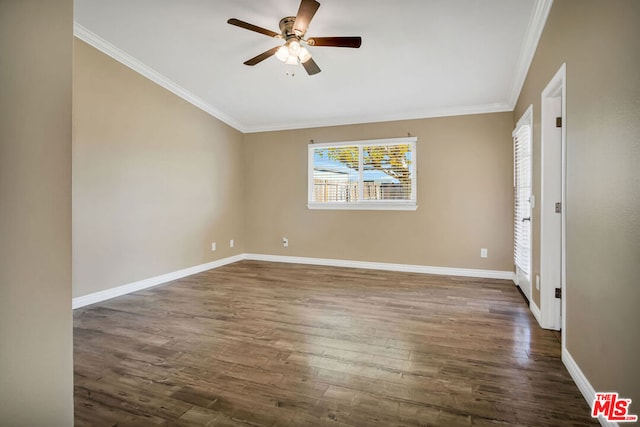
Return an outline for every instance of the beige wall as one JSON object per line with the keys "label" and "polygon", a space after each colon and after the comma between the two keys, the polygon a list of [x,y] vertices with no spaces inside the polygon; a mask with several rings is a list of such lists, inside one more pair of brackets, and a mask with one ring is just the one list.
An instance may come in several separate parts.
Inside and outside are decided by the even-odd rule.
{"label": "beige wall", "polygon": [[[452,267],[512,270],[512,241],[511,132],[514,122],[531,102],[535,105],[534,164],[535,193],[540,189],[539,94],[561,64],[567,62],[568,223],[567,228],[567,344],[570,352],[596,390],[615,390],[640,402],[640,379],[636,365],[640,344],[634,326],[640,324],[638,278],[640,274],[640,144],[640,1],[556,0],[513,117],[508,113],[429,119],[243,135],[76,40],[73,166],[73,296],[79,296],[243,252],[348,259]],[[0,264],[0,419],[14,425],[72,425],[71,280],[71,58],[72,1],[64,0],[41,2],[7,0],[0,3],[0,49],[3,59],[0,87]],[[418,137],[418,211],[412,212],[348,211],[311,211],[306,208],[307,141],[332,141],[403,136],[409,133]],[[539,226],[535,222],[534,273],[539,270]],[[370,233],[382,224],[387,228],[378,238]],[[488,259],[479,258],[480,246],[489,248]],[[290,248],[282,248],[281,236],[290,238]],[[218,251],[210,252],[210,241],[218,241]],[[230,238],[236,239],[236,249],[227,248]]]}
{"label": "beige wall", "polygon": [[[76,297],[208,262],[244,252],[242,134],[84,43],[76,39],[74,64],[73,221],[73,293]],[[217,252],[210,251],[212,241],[217,243]],[[235,239],[235,248],[229,249],[229,239]]]}
{"label": "beige wall", "polygon": [[71,0],[30,1],[4,1],[0,1],[0,424],[10,426],[68,426],[73,424],[72,375],[71,250],[71,124],[72,30],[73,4]]}
{"label": "beige wall", "polygon": [[[513,207],[511,134],[513,121],[511,113],[487,114],[286,131],[245,134],[246,214],[247,251],[252,253],[315,257],[447,267],[512,271],[512,211]],[[417,198],[419,207],[417,211],[328,211],[307,209],[307,161],[309,141],[323,142],[386,138],[408,135],[417,136],[417,165],[418,169]],[[480,247],[488,248],[489,258],[480,258]],[[283,236],[289,237],[289,248],[284,248],[281,242]]]}
{"label": "beige wall", "polygon": [[[596,391],[618,391],[625,397],[634,399],[634,413],[638,413],[640,398],[640,372],[638,368],[640,311],[637,306],[640,301],[640,174],[640,2],[633,0],[612,1],[556,0],[552,9],[515,111],[516,120],[530,104],[534,104],[534,193],[540,195],[540,94],[562,63],[566,62],[567,78],[567,115],[566,119],[567,145],[567,237],[566,330],[567,348]],[[539,271],[539,209],[534,214],[534,275]],[[533,297],[539,304],[539,293]]]}

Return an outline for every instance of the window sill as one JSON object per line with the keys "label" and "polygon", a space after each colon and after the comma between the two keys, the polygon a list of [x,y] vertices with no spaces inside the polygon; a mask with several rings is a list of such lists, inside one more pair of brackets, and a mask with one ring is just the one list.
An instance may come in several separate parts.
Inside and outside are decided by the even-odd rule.
{"label": "window sill", "polygon": [[418,207],[416,203],[409,202],[407,203],[399,203],[395,202],[385,203],[375,202],[371,203],[363,202],[356,203],[352,202],[345,202],[343,203],[339,202],[337,203],[308,203],[307,206],[309,210],[386,210],[390,211],[394,210],[401,211],[415,211]]}

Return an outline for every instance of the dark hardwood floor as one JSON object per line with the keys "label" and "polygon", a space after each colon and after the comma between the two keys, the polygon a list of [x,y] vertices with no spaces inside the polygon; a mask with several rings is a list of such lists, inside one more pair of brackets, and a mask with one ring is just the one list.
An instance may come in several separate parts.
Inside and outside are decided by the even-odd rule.
{"label": "dark hardwood floor", "polygon": [[431,426],[532,426],[599,425],[590,416],[588,407],[560,360],[560,345],[553,333],[539,328],[513,283],[506,281],[245,261],[74,311],[75,426],[135,426],[158,425],[210,426]]}

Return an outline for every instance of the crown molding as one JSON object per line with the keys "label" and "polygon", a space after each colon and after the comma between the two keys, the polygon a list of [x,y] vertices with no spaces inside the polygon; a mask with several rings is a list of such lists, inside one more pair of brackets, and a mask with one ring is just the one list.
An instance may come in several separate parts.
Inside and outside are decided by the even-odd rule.
{"label": "crown molding", "polygon": [[532,14],[530,19],[525,37],[516,66],[514,82],[511,91],[509,99],[509,105],[513,111],[517,102],[529,70],[553,3],[553,0],[537,0]]}
{"label": "crown molding", "polygon": [[178,96],[191,104],[239,131],[245,133],[246,129],[241,123],[212,106],[202,99],[174,82],[155,70],[97,35],[78,23],[74,21],[74,36],[145,77],[167,90]]}
{"label": "crown molding", "polygon": [[294,123],[277,123],[269,125],[246,126],[244,132],[251,133],[305,129],[360,124],[422,119],[444,117],[505,112],[512,112],[514,107],[506,103],[493,103],[478,105],[439,108],[415,111],[411,113],[371,115],[353,117],[335,117],[324,120],[310,121],[298,121]]}
{"label": "crown molding", "polygon": [[487,104],[429,109],[397,114],[382,114],[351,116],[338,116],[319,120],[297,121],[293,123],[285,122],[251,125],[243,123],[231,117],[127,53],[118,48],[74,21],[74,36],[128,67],[228,125],[243,133],[254,133],[348,125],[420,119],[513,111],[521,91],[552,5],[553,0],[537,0],[529,22],[515,70],[513,84],[508,99],[504,102]]}

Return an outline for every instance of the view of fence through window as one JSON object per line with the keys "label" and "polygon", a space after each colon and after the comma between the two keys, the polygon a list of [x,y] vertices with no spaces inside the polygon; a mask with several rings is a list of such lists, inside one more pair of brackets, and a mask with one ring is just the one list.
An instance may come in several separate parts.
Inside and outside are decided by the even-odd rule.
{"label": "view of fence through window", "polygon": [[313,193],[311,201],[316,202],[356,202],[360,200],[412,200],[412,159],[413,153],[412,144],[398,144],[338,146],[313,148]]}

